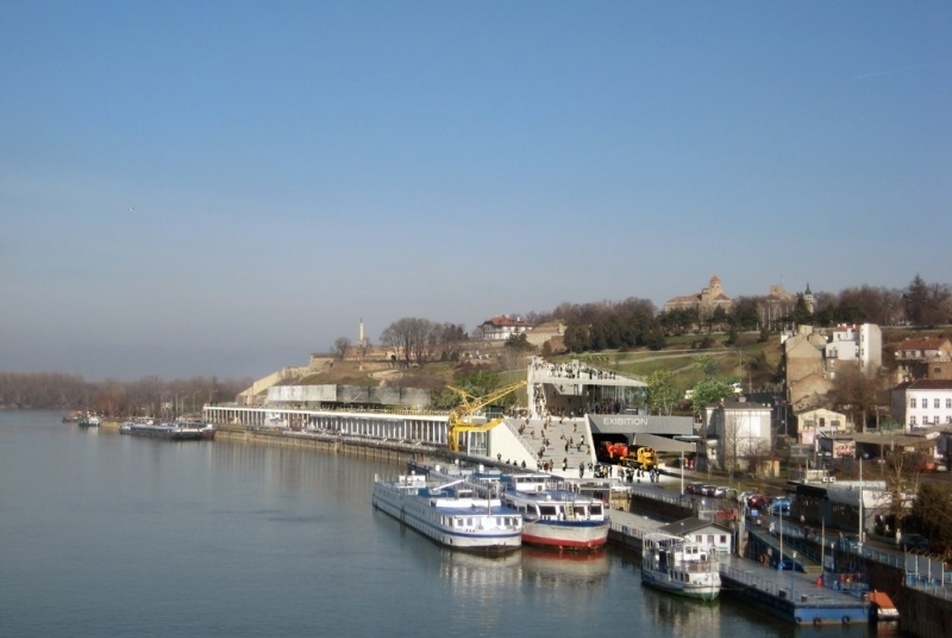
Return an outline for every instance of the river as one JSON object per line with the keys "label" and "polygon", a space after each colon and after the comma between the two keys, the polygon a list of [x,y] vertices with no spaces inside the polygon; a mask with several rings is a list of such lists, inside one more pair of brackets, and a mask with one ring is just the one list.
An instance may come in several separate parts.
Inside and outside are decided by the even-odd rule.
{"label": "river", "polygon": [[635,555],[617,548],[580,559],[524,549],[501,559],[448,552],[371,507],[373,475],[395,473],[397,466],[318,452],[221,441],[177,443],[123,436],[114,431],[63,424],[60,412],[0,410],[0,637],[86,637],[403,636],[542,637],[625,636],[758,638],[799,634],[867,636],[867,627],[797,630],[725,597],[714,605],[696,604],[642,587]]}

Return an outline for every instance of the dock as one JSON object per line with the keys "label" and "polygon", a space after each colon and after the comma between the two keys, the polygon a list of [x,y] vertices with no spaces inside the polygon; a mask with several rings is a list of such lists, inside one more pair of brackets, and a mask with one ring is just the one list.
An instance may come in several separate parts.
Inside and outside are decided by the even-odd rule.
{"label": "dock", "polygon": [[799,625],[809,624],[816,625],[868,623],[870,618],[870,604],[865,597],[846,590],[835,590],[825,586],[822,578],[793,570],[781,570],[746,559],[734,556],[720,558],[720,568],[724,594],[742,599],[780,619]]}
{"label": "dock", "polygon": [[[800,625],[847,625],[869,623],[871,605],[862,594],[846,590],[836,590],[824,585],[822,577],[794,570],[780,570],[752,560],[731,555],[718,555],[723,594],[740,599],[773,616],[790,623]],[[610,514],[612,520],[610,538],[613,542],[640,553],[643,535],[657,531],[667,523],[634,513],[612,510]]]}

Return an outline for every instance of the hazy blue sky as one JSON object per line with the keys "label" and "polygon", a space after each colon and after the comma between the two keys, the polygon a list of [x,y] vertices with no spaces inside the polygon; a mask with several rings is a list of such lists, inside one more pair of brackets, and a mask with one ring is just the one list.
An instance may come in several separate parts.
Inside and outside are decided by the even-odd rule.
{"label": "hazy blue sky", "polygon": [[94,380],[110,377],[262,376],[286,365],[299,365],[343,335],[355,340],[361,316],[372,341],[394,320],[411,315],[473,327],[495,314],[551,310],[560,303],[647,298],[660,307],[669,297],[697,292],[716,274],[730,296],[763,295],[771,284],[833,292],[865,284],[903,289],[918,272],[929,283],[952,283],[952,2],[452,2],[239,2],[59,2],[8,0],[0,4],[0,371],[67,371]]}

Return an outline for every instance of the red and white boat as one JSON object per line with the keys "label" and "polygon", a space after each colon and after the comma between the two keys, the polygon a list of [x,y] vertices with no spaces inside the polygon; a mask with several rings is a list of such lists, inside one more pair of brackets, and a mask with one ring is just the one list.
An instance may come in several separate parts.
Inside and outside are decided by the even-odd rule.
{"label": "red and white boat", "polygon": [[523,514],[523,544],[560,550],[589,551],[601,548],[607,543],[610,521],[605,505],[602,501],[571,490],[566,486],[553,482],[553,477],[546,474],[503,474],[500,483],[502,489],[500,496],[503,503]]}

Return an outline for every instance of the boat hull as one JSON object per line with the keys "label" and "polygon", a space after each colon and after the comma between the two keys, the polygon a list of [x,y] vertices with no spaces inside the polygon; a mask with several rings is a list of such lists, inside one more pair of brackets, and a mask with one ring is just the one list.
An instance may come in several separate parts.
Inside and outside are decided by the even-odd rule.
{"label": "boat hull", "polygon": [[[492,508],[489,512],[471,505],[467,508],[455,506],[447,499],[439,499],[418,494],[415,490],[401,489],[394,481],[375,481],[372,500],[374,507],[440,544],[455,549],[482,552],[506,552],[518,549],[521,545],[521,521],[518,514],[500,507]],[[499,523],[506,520],[512,521],[508,525]],[[464,523],[455,526],[454,521]]]}
{"label": "boat hull", "polygon": [[523,538],[523,543],[534,546],[561,550],[592,551],[604,547],[607,542],[610,525],[608,521],[603,521],[595,523],[582,523],[568,524],[546,521],[528,521],[524,523]]}
{"label": "boat hull", "polygon": [[211,427],[182,427],[170,425],[155,425],[131,423],[125,423],[120,428],[120,434],[177,441],[206,440],[213,440],[215,435],[215,429]]}
{"label": "boat hull", "polygon": [[[686,583],[673,579],[665,573],[660,573],[642,568],[642,580],[643,584],[674,594],[688,598],[708,602],[712,602],[718,598],[721,587],[719,579],[713,579],[707,583]],[[709,576],[717,576],[716,573]]]}
{"label": "boat hull", "polygon": [[524,519],[523,542],[528,545],[560,550],[581,551],[591,551],[599,549],[607,543],[610,527],[610,522],[603,502],[567,489],[564,485],[555,484],[549,476],[536,473],[503,474],[501,484],[505,488],[501,495],[502,500],[509,506],[523,514]]}
{"label": "boat hull", "polygon": [[719,566],[714,549],[709,546],[687,540],[681,537],[660,533],[650,533],[643,538],[641,575],[643,584],[671,593],[688,598],[705,601],[713,601],[719,596],[721,585]]}

